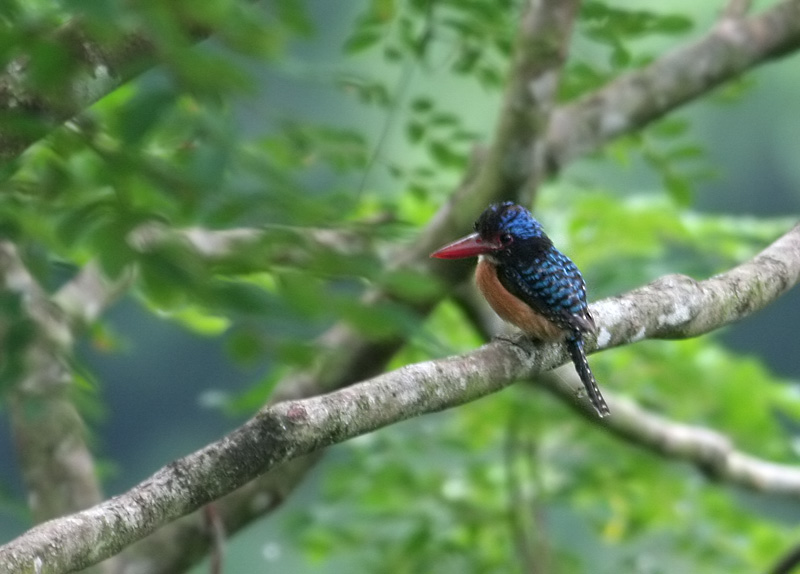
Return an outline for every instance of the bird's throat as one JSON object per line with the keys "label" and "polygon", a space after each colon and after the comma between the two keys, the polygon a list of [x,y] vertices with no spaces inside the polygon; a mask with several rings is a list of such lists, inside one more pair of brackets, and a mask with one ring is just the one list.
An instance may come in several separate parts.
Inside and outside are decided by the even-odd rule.
{"label": "bird's throat", "polygon": [[563,330],[541,315],[537,313],[527,304],[507,290],[500,281],[497,274],[497,267],[488,257],[482,256],[479,261],[476,271],[476,284],[494,311],[504,320],[518,327],[531,337],[542,341],[559,340],[563,338],[565,334]]}

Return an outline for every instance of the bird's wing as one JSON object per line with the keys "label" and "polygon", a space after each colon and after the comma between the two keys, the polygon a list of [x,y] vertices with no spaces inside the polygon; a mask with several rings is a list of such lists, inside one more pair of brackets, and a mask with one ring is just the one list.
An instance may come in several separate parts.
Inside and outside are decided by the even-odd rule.
{"label": "bird's wing", "polygon": [[596,328],[587,306],[585,284],[580,272],[572,261],[557,250],[553,250],[521,265],[504,265],[499,275],[501,283],[513,294],[556,325],[566,330],[583,333],[594,332]]}

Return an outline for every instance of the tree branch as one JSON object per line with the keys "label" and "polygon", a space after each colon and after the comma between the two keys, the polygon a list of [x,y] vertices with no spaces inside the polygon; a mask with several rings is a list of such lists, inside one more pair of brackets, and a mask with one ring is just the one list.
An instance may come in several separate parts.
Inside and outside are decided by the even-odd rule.
{"label": "tree branch", "polygon": [[[514,341],[496,341],[463,355],[413,364],[326,395],[271,405],[222,439],[167,466],[126,493],[74,515],[40,525],[0,549],[0,563],[9,574],[26,572],[61,573],[87,566],[112,555],[166,523],[234,490],[275,465],[407,418],[463,404],[564,363],[568,358],[562,344],[537,345],[519,335]],[[800,280],[800,226],[795,227],[749,262],[702,282],[672,275],[644,287],[594,305],[591,310],[601,328],[597,343],[590,348],[600,350],[650,337],[671,338],[694,336],[744,317],[780,296]],[[779,487],[781,493],[800,496],[800,470],[759,461],[760,478],[747,483],[762,488]],[[754,458],[743,462],[754,468]],[[771,480],[762,478],[772,472]]]}
{"label": "tree branch", "polygon": [[[206,556],[213,540],[203,519],[202,512],[196,511],[160,528],[154,534],[133,545],[118,557],[124,566],[122,572],[145,572],[149,574],[173,574],[187,570]],[[302,480],[307,472],[318,463],[323,450],[286,462],[220,499],[214,502],[225,531],[230,537],[265,514],[280,506]]]}
{"label": "tree branch", "polygon": [[[565,401],[588,420],[620,438],[668,458],[686,461],[695,465],[706,475],[713,479],[751,489],[800,496],[800,468],[764,461],[736,450],[730,438],[718,432],[703,427],[674,422],[646,410],[630,399],[616,396],[612,391],[603,391],[614,415],[601,424],[591,403],[583,399],[584,387],[572,365],[565,365],[539,375],[532,382],[542,386]],[[702,309],[689,310],[677,309],[671,314],[692,314],[694,318],[685,322],[677,329],[664,326],[664,330],[652,336],[663,338],[684,338],[705,332],[710,326],[711,320],[702,316]],[[722,281],[717,277],[697,286],[706,292],[705,297],[720,299],[720,284],[726,292],[732,289],[738,293],[740,282],[751,273],[746,269],[738,268],[727,273]],[[488,336],[497,331],[495,319],[484,314],[485,302],[465,294],[459,300],[475,324]],[[715,313],[715,321],[722,320],[728,322],[738,319],[745,305],[740,305],[740,310],[733,313]],[[793,249],[790,242],[781,247],[779,243],[775,247],[788,253]],[[770,263],[781,267],[783,262]],[[744,294],[742,301],[750,298]]]}
{"label": "tree branch", "polygon": [[[539,80],[548,74],[526,76],[524,70],[531,69],[516,51],[519,60],[510,75],[519,79],[514,89],[509,87],[493,145],[487,151],[474,156],[472,166],[460,188],[434,218],[415,244],[396,257],[397,265],[415,268],[426,266],[433,276],[441,280],[450,288],[466,278],[469,267],[465,266],[430,264],[426,257],[430,250],[459,233],[472,222],[467,221],[487,203],[507,196],[511,182],[528,182],[527,189],[531,189],[542,175],[533,170],[534,161],[497,162],[505,156],[526,159],[513,149],[517,144],[509,131],[502,129],[503,125],[532,126],[511,102],[521,103],[526,86],[543,85]],[[302,373],[286,380],[278,387],[275,396],[280,399],[297,398],[337,388],[378,372],[400,344],[371,344],[347,328],[336,327],[325,337],[331,348],[337,349],[338,363],[332,370],[329,364],[315,372]],[[796,46],[797,34],[790,26],[772,29],[772,47],[769,38],[750,47],[736,47],[741,51],[756,51],[747,65],[740,69],[727,68],[727,76],[721,72],[712,83],[704,84],[696,79],[689,84],[694,87],[686,94],[675,91],[681,97],[663,105],[655,112],[644,114],[635,107],[628,106],[638,119],[639,125],[645,125],[690,99],[702,95],[714,85],[733,78],[748,66],[752,67]],[[636,85],[635,76],[609,84],[599,105],[589,96],[575,104],[556,109],[549,125],[547,147],[538,147],[549,157],[558,157],[564,150],[557,135],[584,126],[592,112],[602,117],[613,115],[615,90],[632,90]],[[580,147],[582,135],[570,140],[567,152],[555,162],[547,161],[549,171],[557,170],[582,153],[587,153],[606,142],[635,128],[637,124],[629,121],[625,130],[606,130],[589,139],[589,146]],[[725,34],[717,40],[718,30],[704,40],[675,52],[667,61],[658,61],[646,69],[646,77],[657,76],[661,66],[673,69],[676,75],[687,75],[690,71],[679,69],[678,54],[694,59],[697,52],[708,51],[724,42]],[[750,42],[763,21],[769,23],[786,15],[783,11],[791,9],[796,1],[782,4],[758,17],[745,20],[742,25]],[[484,166],[488,164],[512,169],[498,180]],[[555,57],[551,62],[556,70],[562,63]],[[417,311],[424,313],[433,306],[432,302]],[[569,37],[568,30],[562,32],[562,43]],[[525,47],[525,41],[518,40],[517,47]],[[534,129],[528,137],[538,137]],[[523,169],[532,169],[527,175]],[[564,56],[563,46],[559,53]]]}
{"label": "tree branch", "polygon": [[[71,77],[49,85],[36,78],[41,72],[29,53],[10,62],[0,75],[0,115],[4,120],[0,125],[0,165],[15,158],[29,146],[115,89],[123,83],[156,64],[159,50],[145,24],[139,30],[109,29],[110,22],[103,22],[102,41],[96,41],[91,35],[91,27],[79,18],[74,18],[58,28],[41,32],[38,41],[70,54]],[[192,20],[191,14],[187,12],[181,24],[187,37],[194,41],[199,41],[209,36],[212,32],[206,24]]]}
{"label": "tree branch", "polygon": [[647,338],[668,339],[691,338],[711,331],[750,315],[778,297],[797,283],[800,258],[800,223],[753,259],[726,272],[703,281],[697,281],[685,275],[669,275],[622,296],[606,299],[592,306],[592,315],[599,319],[600,326],[597,336],[597,347],[602,349]]}
{"label": "tree branch", "polygon": [[[318,391],[323,388],[334,388],[375,371],[385,363],[385,358],[391,355],[396,346],[380,347],[362,340],[354,333],[340,329],[330,339],[350,350],[349,358],[342,363],[335,376],[327,377],[320,375],[326,369],[322,369],[316,373],[307,373],[294,378],[284,387],[283,396],[295,396]],[[473,215],[469,209],[464,209],[464,202],[456,201],[443,210],[443,216],[437,218],[438,224],[432,226],[430,231],[411,249],[410,257],[404,259],[403,264],[414,267],[427,264],[426,257],[431,247],[456,234],[469,223],[465,220]],[[564,162],[580,153],[590,151],[609,139],[628,131],[622,130],[617,132],[609,131],[603,132],[603,139],[590,140],[590,147],[580,150],[575,149],[555,163],[560,168]],[[433,268],[433,274],[445,280],[447,284],[451,285],[466,276],[466,268],[453,270],[455,266]],[[473,192],[482,199],[475,199],[481,206],[487,202],[498,199],[507,189],[501,183],[489,194]],[[661,116],[653,113],[644,123]],[[563,115],[570,108],[561,108],[558,113]],[[782,41],[780,33],[776,42],[786,42],[786,36]],[[784,2],[781,6],[786,6],[797,2]],[[749,65],[754,65],[767,58],[763,58]],[[676,102],[669,109],[675,107],[683,102]],[[695,97],[703,91],[699,91],[689,97]],[[552,124],[549,133],[555,133]],[[609,106],[613,100],[608,100],[605,105]],[[575,107],[574,112],[584,113]],[[744,21],[751,22],[752,18]]]}
{"label": "tree branch", "polygon": [[745,18],[725,18],[718,22],[708,35],[693,43],[676,49],[643,68],[620,76],[604,87],[554,111],[548,131],[549,169],[554,174],[577,157],[594,151],[609,141],[637,130],[725,82],[762,63],[785,55],[800,47],[800,0],[785,0],[760,14]]}
{"label": "tree branch", "polygon": [[[748,489],[795,497],[800,497],[800,466],[769,462],[737,450],[729,437],[706,427],[675,422],[646,410],[631,400],[617,396],[613,392],[603,391],[613,413],[607,423],[598,426],[626,441],[640,446],[666,458],[685,461],[694,465],[711,479]],[[536,377],[536,382],[568,402],[589,420],[596,422],[596,416],[590,405],[574,399],[582,392],[582,383],[573,370],[566,366]]]}
{"label": "tree branch", "polygon": [[66,87],[60,84],[57,94],[40,86],[32,79],[31,64],[28,57],[20,58],[9,63],[0,77],[0,112],[5,120],[0,127],[0,165],[15,158],[27,147],[70,118],[78,114],[126,80],[142,71],[148,62],[152,63],[155,54],[153,45],[143,35],[134,33],[119,37],[113,49],[96,44],[85,35],[78,20],[73,20],[50,33],[49,41],[72,55],[76,71]]}
{"label": "tree branch", "polygon": [[[465,265],[449,265],[428,259],[432,250],[470,227],[475,214],[491,202],[531,195],[544,170],[545,151],[542,141],[555,100],[559,77],[565,60],[578,0],[547,0],[527,3],[520,25],[507,87],[493,140],[488,150],[474,152],[471,164],[458,188],[421,233],[414,244],[397,251],[388,259],[395,267],[415,270],[426,269],[432,278],[449,289],[467,278],[471,268]],[[400,340],[374,342],[367,340],[349,327],[338,324],[322,337],[322,346],[331,350],[315,369],[295,374],[282,381],[273,394],[273,400],[294,399],[330,391],[378,374],[404,342]],[[414,306],[417,312],[425,316],[440,301],[440,297]],[[370,294],[365,304],[370,304],[386,295],[377,292]],[[188,547],[204,542],[195,538]]]}
{"label": "tree branch", "polygon": [[[545,161],[548,154],[545,139],[571,37],[572,28],[579,1],[544,0],[540,2],[527,2],[513,50],[513,59],[499,117],[491,145],[477,158],[474,177],[468,177],[437,213],[415,243],[402,254],[402,262],[429,263],[428,255],[445,241],[461,234],[472,225],[475,215],[484,209],[487,204],[505,199],[512,199],[529,204],[538,183],[544,175]],[[453,286],[467,275],[461,266],[433,264],[430,268]]]}
{"label": "tree branch", "polygon": [[[103,497],[94,469],[93,457],[86,443],[85,429],[80,416],[68,396],[67,391],[72,378],[66,363],[73,341],[69,326],[60,310],[50,302],[46,294],[26,268],[14,245],[9,242],[0,242],[0,290],[18,299],[20,308],[15,312],[5,308],[0,318],[0,339],[4,351],[3,374],[13,382],[6,395],[16,449],[33,518],[38,521],[75,512],[98,503]],[[20,345],[20,339],[25,345],[18,349],[11,347]]]}
{"label": "tree branch", "polygon": [[736,19],[743,18],[750,10],[752,6],[752,0],[728,0],[720,15],[721,19]]}
{"label": "tree branch", "polygon": [[135,274],[130,270],[124,272],[115,280],[110,280],[105,276],[97,263],[92,261],[81,268],[77,274],[67,282],[53,295],[52,300],[71,321],[81,325],[92,323],[127,290]]}

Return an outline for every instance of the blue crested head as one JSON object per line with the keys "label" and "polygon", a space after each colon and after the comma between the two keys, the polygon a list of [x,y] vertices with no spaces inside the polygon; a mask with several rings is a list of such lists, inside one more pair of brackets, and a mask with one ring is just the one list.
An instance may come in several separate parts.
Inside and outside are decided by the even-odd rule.
{"label": "blue crested head", "polygon": [[484,255],[497,264],[514,264],[522,260],[528,260],[552,248],[552,244],[539,223],[526,208],[511,202],[490,205],[480,216],[474,225],[475,233],[455,241],[432,253],[432,257],[444,259],[454,259]]}
{"label": "blue crested head", "polygon": [[511,202],[490,205],[479,217],[474,226],[476,232],[486,241],[498,241],[504,244],[509,244],[518,240],[532,240],[546,238],[541,225],[526,208]]}

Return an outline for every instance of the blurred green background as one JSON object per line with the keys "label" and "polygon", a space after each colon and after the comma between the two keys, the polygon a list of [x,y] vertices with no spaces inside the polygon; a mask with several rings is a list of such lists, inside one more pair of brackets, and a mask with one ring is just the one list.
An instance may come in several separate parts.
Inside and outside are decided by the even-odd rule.
{"label": "blurred green background", "polygon": [[[408,421],[331,449],[284,506],[228,542],[225,572],[514,572],[506,482],[510,471],[524,483],[539,555],[558,572],[750,572],[777,557],[798,534],[799,504],[711,483],[688,466],[662,460],[597,432],[548,395],[514,387],[461,409]],[[681,110],[639,137],[612,144],[607,152],[579,161],[541,189],[535,210],[554,239],[584,269],[591,300],[612,295],[673,271],[702,278],[749,258],[790,226],[800,207],[799,113],[800,65],[791,57],[763,67]],[[227,95],[224,120],[215,126],[225,139],[266,142],[256,153],[291,154],[281,137],[293,129],[312,135],[287,140],[314,150],[330,145],[320,161],[280,192],[287,206],[294,192],[308,194],[299,209],[321,206],[304,224],[319,224],[338,201],[348,206],[343,222],[391,211],[402,224],[382,238],[387,246],[408,241],[457,183],[471,139],[488,140],[501,97],[497,79],[452,71],[452,42],[433,46],[424,59],[389,58],[384,50],[348,51],[367,4],[319,1],[306,2],[306,32],[289,36],[281,52],[267,59],[232,53],[224,41],[207,40],[199,49],[222,59],[248,80],[249,88],[232,94],[217,85],[208,100]],[[190,331],[169,312],[154,313],[149,293],[124,297],[81,344],[77,355],[94,382],[83,398],[107,494],[122,493],[170,461],[213,441],[245,419],[258,403],[247,399],[255,382],[266,389],[280,367],[280,353],[248,353],[242,329],[262,330],[302,342],[337,318],[337,308],[302,321],[290,313],[234,315],[234,327],[214,337]],[[766,458],[794,460],[795,382],[800,376],[796,326],[800,320],[800,294],[795,290],[752,318],[696,342],[648,342],[594,356],[591,360],[603,387],[632,397],[671,416],[731,433],[743,449]],[[570,57],[610,74],[705,33],[719,10],[719,3],[669,2],[657,11],[681,13],[694,24],[678,34],[643,34],[624,39],[633,59],[610,64],[612,47],[588,33],[593,21],[586,15]],[[394,365],[475,347],[481,340],[452,305],[443,304],[396,360]],[[149,108],[160,95],[180,101],[172,72],[156,68],[97,105],[100,122],[114,121],[117,97],[126,111]],[[0,430],[0,479],[5,492],[0,534],[5,541],[29,527],[10,435]],[[216,210],[209,220],[250,226],[292,211],[285,205],[273,212],[269,199],[251,213],[237,205],[225,218]],[[414,134],[414,122],[427,122],[413,103],[423,98],[458,119],[426,124],[427,137],[453,146],[442,151]],[[353,157],[335,157],[350,141],[315,133],[316,125],[356,131],[364,136]],[[395,104],[365,104],[367,80],[385,88]],[[237,194],[260,193],[249,173],[238,182]],[[62,252],[51,276],[69,276],[70,260]],[[167,216],[184,225],[193,222],[195,214]],[[304,162],[302,150],[282,167]],[[360,99],[342,85],[361,85]],[[619,9],[634,10],[634,2],[618,2]],[[356,289],[344,278],[336,289]],[[487,70],[505,70],[501,59]]]}

